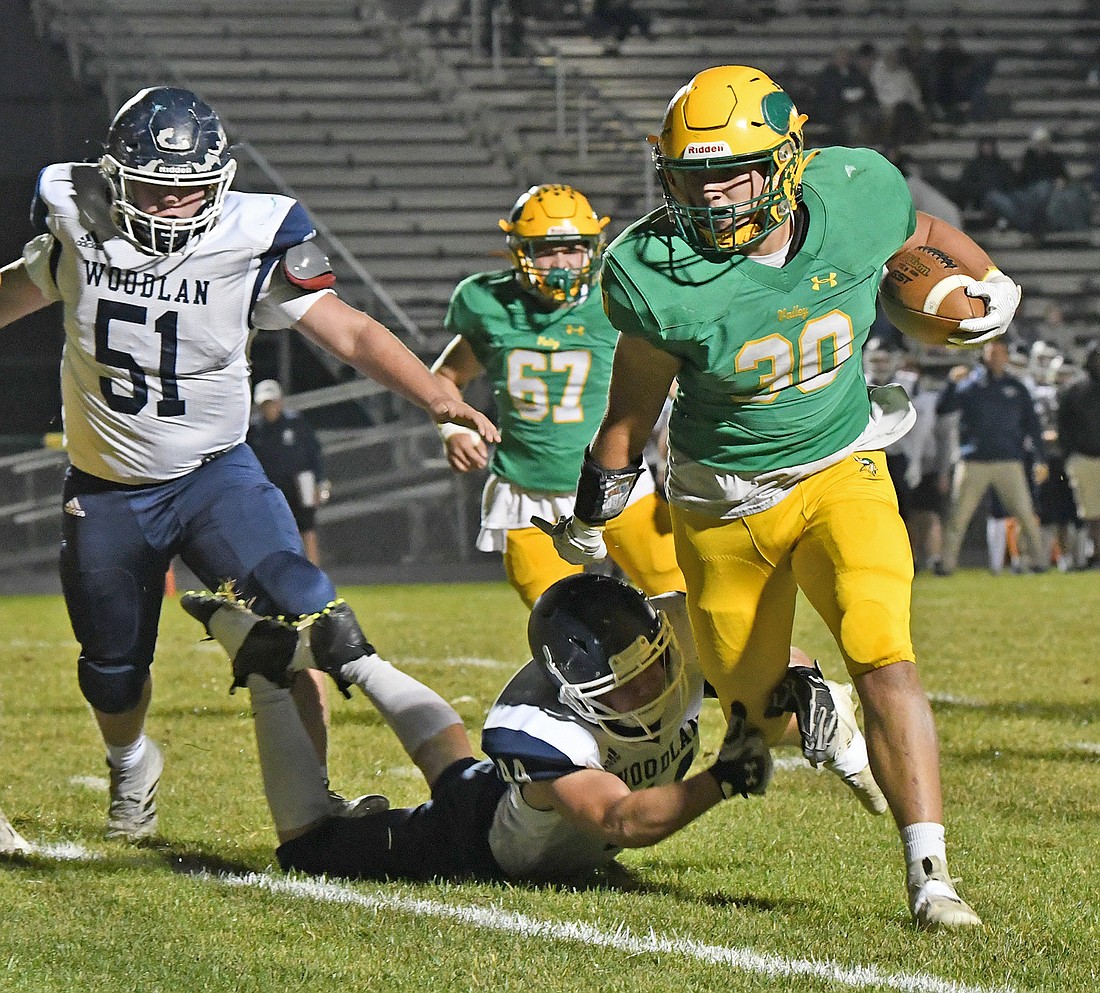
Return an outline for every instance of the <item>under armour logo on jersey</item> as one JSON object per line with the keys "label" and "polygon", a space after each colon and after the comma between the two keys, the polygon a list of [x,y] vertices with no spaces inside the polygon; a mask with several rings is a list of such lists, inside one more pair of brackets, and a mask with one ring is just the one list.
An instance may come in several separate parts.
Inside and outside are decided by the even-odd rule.
{"label": "under armour logo on jersey", "polygon": [[821,277],[815,276],[811,277],[812,289],[817,292],[824,286],[833,287],[837,287],[837,276],[836,272],[831,272],[826,276]]}
{"label": "under armour logo on jersey", "polygon": [[85,517],[86,513],[80,505],[77,497],[73,497],[66,501],[62,508],[65,513],[75,517]]}
{"label": "under armour logo on jersey", "polygon": [[585,327],[582,325],[567,325],[564,332],[568,335],[574,335],[583,336],[585,332]]}
{"label": "under armour logo on jersey", "polygon": [[871,476],[877,476],[878,469],[876,463],[871,459],[865,457],[853,456],[854,460],[858,463],[861,471],[866,470],[870,473]]}

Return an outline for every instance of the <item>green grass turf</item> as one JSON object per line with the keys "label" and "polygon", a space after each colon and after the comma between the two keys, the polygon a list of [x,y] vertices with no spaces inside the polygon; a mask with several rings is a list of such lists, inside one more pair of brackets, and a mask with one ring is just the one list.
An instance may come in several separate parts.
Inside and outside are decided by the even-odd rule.
{"label": "green grass turf", "polygon": [[[339,884],[335,892],[357,902],[338,904],[271,869],[274,838],[260,787],[246,693],[228,696],[228,663],[172,599],[165,603],[149,729],[166,753],[159,839],[141,847],[103,840],[105,766],[94,724],[76,686],[74,641],[59,597],[7,597],[0,602],[5,642],[0,648],[0,804],[20,831],[37,845],[76,845],[90,857],[71,861],[49,853],[0,861],[0,992],[17,993],[64,991],[451,991],[665,991],[1003,990],[1095,993],[1100,986],[1100,727],[1100,611],[1100,573],[995,578],[965,570],[948,579],[917,577],[913,625],[924,685],[933,700],[941,738],[951,862],[962,891],[986,920],[983,929],[957,934],[919,934],[908,924],[899,843],[890,821],[866,815],[833,777],[784,762],[765,798],[730,801],[659,846],[622,855],[623,868],[580,888],[452,884]],[[345,589],[369,636],[384,653],[444,693],[475,731],[505,678],[525,659],[524,610],[502,583]],[[398,804],[419,802],[426,793],[410,762],[361,696],[347,702],[334,693],[330,774],[344,793],[385,792]],[[828,676],[842,676],[835,649],[817,616],[801,604],[795,641],[820,658]],[[227,883],[224,877],[253,871],[290,885],[287,892]],[[832,963],[840,974],[783,975],[783,968],[811,961]],[[720,736],[720,716],[708,701],[703,740],[712,748]],[[761,957],[740,959],[699,951],[691,942]],[[573,922],[591,928],[579,939],[562,929]]]}

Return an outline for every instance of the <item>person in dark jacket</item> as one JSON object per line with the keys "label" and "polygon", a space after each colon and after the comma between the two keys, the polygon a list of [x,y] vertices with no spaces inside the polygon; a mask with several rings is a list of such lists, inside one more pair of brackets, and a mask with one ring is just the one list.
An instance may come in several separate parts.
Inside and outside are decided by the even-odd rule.
{"label": "person in dark jacket", "polygon": [[1040,424],[1031,393],[1022,381],[1006,371],[1010,356],[1007,345],[1000,339],[985,344],[981,364],[973,370],[959,365],[950,371],[948,384],[937,402],[937,415],[959,412],[960,459],[956,467],[944,537],[943,558],[935,572],[948,576],[956,567],[961,544],[969,523],[985,493],[992,488],[1009,514],[1019,520],[1033,571],[1045,571],[1048,565],[1024,466],[1032,458],[1035,483],[1042,483],[1048,474]]}
{"label": "person in dark jacket", "polygon": [[1095,568],[1100,562],[1100,341],[1094,341],[1089,347],[1084,360],[1085,375],[1067,385],[1058,395],[1057,418],[1059,437],[1066,459],[1066,471],[1073,489],[1079,517],[1086,523],[1094,548],[1089,564]]}
{"label": "person in dark jacket", "polygon": [[257,384],[254,391],[254,410],[258,410],[249,428],[246,439],[269,478],[284,493],[302,538],[308,560],[318,566],[320,559],[316,528],[316,509],[327,500],[328,485],[324,478],[323,461],[320,445],[309,423],[300,412],[284,409],[282,389],[277,381],[269,379]]}

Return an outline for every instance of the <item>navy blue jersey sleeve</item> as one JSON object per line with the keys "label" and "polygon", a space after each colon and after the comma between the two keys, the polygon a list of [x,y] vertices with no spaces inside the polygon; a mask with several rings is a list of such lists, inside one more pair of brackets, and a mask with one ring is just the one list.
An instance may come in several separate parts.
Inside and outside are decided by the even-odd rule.
{"label": "navy blue jersey sleeve", "polygon": [[522,782],[553,780],[585,768],[577,764],[565,753],[546,741],[521,730],[501,727],[485,728],[482,737],[482,749],[494,762],[501,776],[508,782]]}
{"label": "navy blue jersey sleeve", "polygon": [[40,170],[30,205],[30,221],[35,236],[48,233],[49,229],[47,225],[48,209],[47,205],[40,194],[40,186],[42,175]]}

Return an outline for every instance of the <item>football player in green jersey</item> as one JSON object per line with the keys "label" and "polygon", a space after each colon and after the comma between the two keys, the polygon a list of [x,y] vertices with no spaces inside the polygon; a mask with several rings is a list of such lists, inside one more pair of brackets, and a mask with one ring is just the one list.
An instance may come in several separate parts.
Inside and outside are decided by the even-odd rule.
{"label": "football player in green jersey", "polygon": [[[556,556],[551,539],[532,523],[532,516],[550,520],[572,513],[575,483],[584,452],[604,412],[617,334],[605,315],[598,294],[591,291],[599,270],[609,217],[598,217],[583,194],[563,184],[532,187],[518,199],[507,220],[500,220],[514,268],[475,274],[457,285],[444,324],[455,336],[432,368],[441,386],[456,400],[470,381],[484,373],[491,379],[498,402],[501,439],[490,460],[485,442],[472,430],[441,430],[449,463],[458,472],[490,467],[490,475],[483,494],[479,550],[502,552],[508,579],[529,607],[556,580],[583,570]],[[683,589],[683,578],[677,566],[666,504],[657,497],[648,473],[620,515],[606,531],[612,558],[648,596]]]}
{"label": "football player in green jersey", "polygon": [[780,723],[765,715],[767,698],[786,668],[799,587],[832,631],[863,702],[871,763],[903,838],[910,910],[918,926],[951,928],[981,924],[978,915],[959,897],[947,871],[937,737],[932,714],[918,678],[909,629],[912,556],[881,449],[906,431],[915,416],[901,387],[867,390],[859,357],[873,319],[884,264],[904,246],[934,245],[985,277],[966,291],[987,301],[987,314],[959,325],[973,344],[1004,333],[1019,302],[1019,290],[962,231],[916,211],[903,178],[886,159],[870,149],[835,147],[804,153],[801,116],[786,93],[761,70],[743,66],[719,66],[698,73],[669,103],[660,136],[651,137],[666,204],[629,227],[607,250],[601,279],[605,309],[619,332],[607,412],[583,462],[573,518],[560,519],[551,530],[560,554],[575,562],[596,560],[603,552],[602,528],[618,513],[640,468],[638,457],[674,377],[679,385],[670,420],[669,494],[678,556],[686,578],[690,616],[703,668],[726,710],[740,700],[754,725],[773,741]]}

